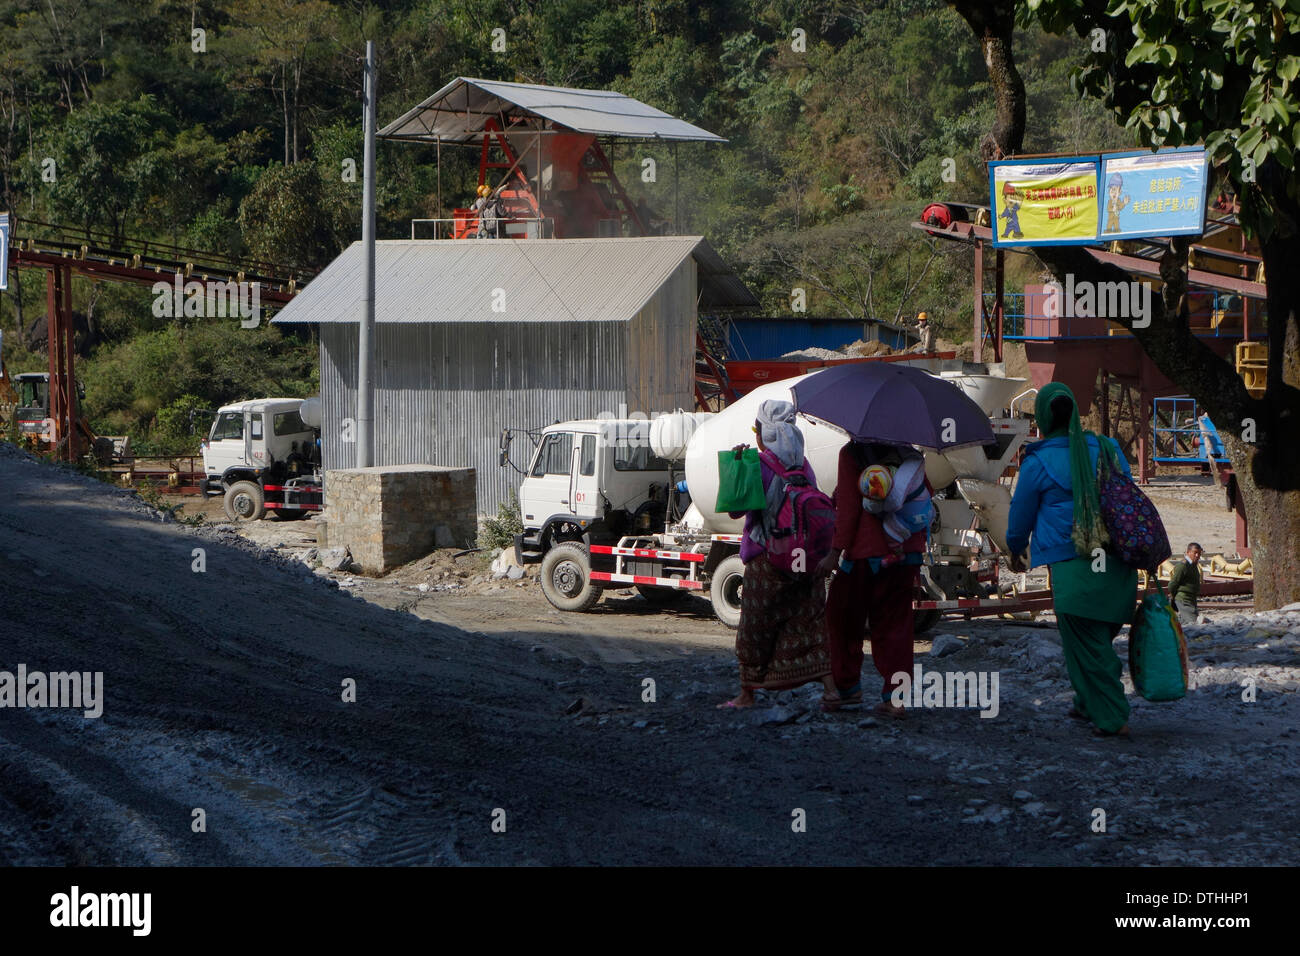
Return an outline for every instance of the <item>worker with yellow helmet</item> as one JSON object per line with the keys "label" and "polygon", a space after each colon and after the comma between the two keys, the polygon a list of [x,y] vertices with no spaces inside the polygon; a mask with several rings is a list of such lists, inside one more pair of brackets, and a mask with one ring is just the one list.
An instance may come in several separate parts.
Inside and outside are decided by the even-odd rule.
{"label": "worker with yellow helmet", "polygon": [[934,331],[928,320],[928,314],[925,310],[918,313],[916,328],[920,341],[911,351],[916,351],[922,353],[930,353],[934,351]]}
{"label": "worker with yellow helmet", "polygon": [[477,225],[476,238],[485,238],[488,234],[487,226],[485,222],[485,214],[490,201],[491,188],[486,184],[480,184],[476,190],[477,197],[471,207],[477,219]]}

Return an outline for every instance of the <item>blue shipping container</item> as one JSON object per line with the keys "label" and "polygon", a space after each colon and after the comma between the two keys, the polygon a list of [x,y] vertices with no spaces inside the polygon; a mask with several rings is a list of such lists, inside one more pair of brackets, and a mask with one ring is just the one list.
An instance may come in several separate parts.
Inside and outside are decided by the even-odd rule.
{"label": "blue shipping container", "polygon": [[895,350],[906,348],[911,343],[905,333],[889,326],[852,319],[734,319],[729,323],[728,358],[738,360],[763,360],[779,358],[790,352],[816,347],[833,350],[871,336],[868,326],[874,324],[879,340]]}

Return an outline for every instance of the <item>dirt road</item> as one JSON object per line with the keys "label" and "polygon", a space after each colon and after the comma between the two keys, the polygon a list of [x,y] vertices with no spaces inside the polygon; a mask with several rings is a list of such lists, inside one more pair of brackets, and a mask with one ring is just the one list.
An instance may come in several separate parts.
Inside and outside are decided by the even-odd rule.
{"label": "dirt road", "polygon": [[[942,626],[962,643],[949,657],[917,656],[926,669],[996,672],[1001,679],[998,715],[986,719],[973,709],[923,710],[899,724],[815,710],[813,690],[778,695],[753,711],[727,714],[711,706],[734,691],[730,634],[698,607],[652,614],[641,597],[611,597],[587,617],[554,615],[531,584],[465,595],[391,582],[339,588],[288,555],[264,550],[231,532],[169,524],[131,495],[23,457],[0,443],[0,670],[104,672],[103,716],[56,709],[0,709],[0,864],[461,864],[711,864],[1296,863],[1300,813],[1289,798],[1297,784],[1296,692],[1300,666],[1300,615],[1232,619],[1192,633],[1195,690],[1179,704],[1134,702],[1132,742],[1099,741],[1064,716],[1070,698],[1054,630],[1019,623]],[[1255,703],[1240,699],[1246,678],[1259,687]],[[194,832],[195,808],[205,811],[206,832]],[[1094,832],[1097,808],[1106,811],[1106,832]],[[347,680],[355,680],[356,702],[342,700]]]}

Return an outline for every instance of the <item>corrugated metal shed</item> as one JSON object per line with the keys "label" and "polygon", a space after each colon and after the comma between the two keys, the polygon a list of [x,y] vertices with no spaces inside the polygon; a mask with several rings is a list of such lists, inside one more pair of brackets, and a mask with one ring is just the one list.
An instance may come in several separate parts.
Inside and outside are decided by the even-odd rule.
{"label": "corrugated metal shed", "polygon": [[382,138],[468,142],[478,139],[488,118],[507,119],[521,115],[540,117],[567,129],[590,134],[639,139],[724,142],[727,140],[623,94],[604,90],[588,90],[458,77],[377,133]]}
{"label": "corrugated metal shed", "polygon": [[[688,256],[700,263],[701,297],[706,307],[747,307],[755,297],[700,237],[648,237],[644,238],[432,241],[426,240],[393,240],[376,242],[376,322],[581,321],[621,321],[637,313]],[[303,289],[273,320],[278,323],[358,322],[360,315],[363,285],[363,250],[359,241],[348,248]]]}
{"label": "corrugated metal shed", "polygon": [[[617,413],[628,394],[624,364],[626,323],[575,322],[555,325],[507,323],[478,326],[443,324],[390,324],[376,328],[375,462],[382,465],[416,462],[476,467],[479,512],[491,514],[517,490],[521,475],[498,462],[501,429],[516,432],[511,451],[518,467],[527,467],[534,446],[525,432],[551,423]],[[357,335],[354,327],[334,323],[320,328],[323,461],[325,469],[353,467],[356,448],[336,439],[344,433],[343,422],[356,414]]]}
{"label": "corrugated metal shed", "polygon": [[[692,407],[697,304],[709,280],[699,262],[702,240],[690,236],[639,239],[407,241],[377,243],[375,461],[378,465],[420,463],[476,467],[480,512],[491,513],[519,486],[520,474],[498,463],[501,429],[514,429],[513,459],[522,467],[531,458],[532,446],[524,432],[556,422],[636,411],[648,414]],[[356,448],[342,440],[356,414],[357,329],[361,257],[359,244],[346,251],[305,288],[273,321],[280,323],[319,322],[323,462],[327,469],[354,466]],[[492,312],[491,289],[506,288],[506,312]],[[724,284],[712,293],[725,299],[729,294]]]}

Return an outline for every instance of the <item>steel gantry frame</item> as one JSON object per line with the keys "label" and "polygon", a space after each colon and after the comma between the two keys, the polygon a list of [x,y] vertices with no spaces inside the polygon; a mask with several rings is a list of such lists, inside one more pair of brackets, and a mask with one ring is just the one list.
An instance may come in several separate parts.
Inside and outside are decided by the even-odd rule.
{"label": "steel gantry frame", "polygon": [[[59,460],[76,461],[87,450],[84,443],[90,429],[78,410],[75,370],[75,326],[72,307],[72,278],[74,273],[101,280],[148,285],[175,281],[176,275],[188,280],[257,282],[262,301],[275,305],[287,304],[313,272],[291,269],[287,274],[263,262],[242,263],[227,257],[144,241],[116,240],[103,234],[33,221],[14,221],[8,260],[10,270],[37,268],[47,272],[46,295],[49,371],[49,394],[52,455]],[[131,245],[140,251],[123,251],[123,245]],[[30,231],[25,236],[19,233],[20,225]],[[48,237],[52,231],[60,238]]]}

